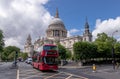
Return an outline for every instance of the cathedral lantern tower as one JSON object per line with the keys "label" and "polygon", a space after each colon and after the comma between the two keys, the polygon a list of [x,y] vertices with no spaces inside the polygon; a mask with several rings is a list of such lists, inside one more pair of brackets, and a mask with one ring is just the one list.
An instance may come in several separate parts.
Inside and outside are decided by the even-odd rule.
{"label": "cathedral lantern tower", "polygon": [[83,34],[83,41],[86,41],[91,42],[92,40],[92,35],[89,30],[89,25],[86,17],[85,29],[84,33]]}
{"label": "cathedral lantern tower", "polygon": [[24,48],[24,52],[28,53],[28,57],[32,57],[33,53],[33,48],[34,48],[31,41],[31,37],[30,34],[29,34],[26,41]]}
{"label": "cathedral lantern tower", "polygon": [[47,38],[52,40],[59,41],[59,40],[67,37],[67,31],[65,27],[63,22],[62,21],[59,17],[59,13],[57,8],[56,13],[56,15],[54,17],[51,21],[46,31],[46,34]]}
{"label": "cathedral lantern tower", "polygon": [[26,45],[31,45],[32,43],[31,42],[31,38],[30,34],[29,34],[26,41]]}

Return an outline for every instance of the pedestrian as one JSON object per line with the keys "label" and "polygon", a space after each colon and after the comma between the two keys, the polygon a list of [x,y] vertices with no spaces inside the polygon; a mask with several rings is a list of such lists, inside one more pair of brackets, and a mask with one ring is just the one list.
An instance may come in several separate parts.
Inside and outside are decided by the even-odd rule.
{"label": "pedestrian", "polygon": [[119,67],[119,62],[117,62],[116,65],[116,69],[120,68]]}

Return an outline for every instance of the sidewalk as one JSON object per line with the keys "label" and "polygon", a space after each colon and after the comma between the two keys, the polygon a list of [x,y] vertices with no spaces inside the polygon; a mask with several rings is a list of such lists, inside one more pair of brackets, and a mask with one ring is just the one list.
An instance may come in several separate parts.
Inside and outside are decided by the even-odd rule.
{"label": "sidewalk", "polygon": [[92,68],[92,66],[70,66],[66,65],[68,66],[59,66],[59,68]]}

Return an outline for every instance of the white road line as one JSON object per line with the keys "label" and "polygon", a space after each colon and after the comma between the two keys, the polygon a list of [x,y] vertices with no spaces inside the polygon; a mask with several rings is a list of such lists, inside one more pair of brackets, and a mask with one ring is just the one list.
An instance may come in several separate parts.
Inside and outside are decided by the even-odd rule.
{"label": "white road line", "polygon": [[[88,79],[88,78],[81,76],[73,74],[66,72],[61,71],[64,73],[74,76],[79,77],[84,79]],[[67,77],[67,79],[68,79],[68,78]]]}
{"label": "white road line", "polygon": [[68,79],[74,75],[70,74],[71,75],[64,79]]}
{"label": "white road line", "polygon": [[61,73],[57,73],[57,74],[52,75],[45,78],[43,79],[47,79],[55,76]]}
{"label": "white road line", "polygon": [[69,73],[61,71],[57,74],[56,74],[49,76],[43,79],[46,79],[51,78],[62,73],[64,73],[70,75],[66,78],[64,79],[68,79],[73,76],[79,77],[84,79],[88,79],[88,78],[81,76]]}
{"label": "white road line", "polygon": [[17,69],[17,78],[15,79],[19,79],[19,69]]}

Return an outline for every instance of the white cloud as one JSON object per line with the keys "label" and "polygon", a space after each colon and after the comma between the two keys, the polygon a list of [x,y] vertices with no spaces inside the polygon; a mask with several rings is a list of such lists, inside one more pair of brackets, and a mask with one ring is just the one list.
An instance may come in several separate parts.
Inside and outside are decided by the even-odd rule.
{"label": "white cloud", "polygon": [[44,6],[48,1],[49,0],[0,0],[0,29],[2,29],[4,34],[5,40],[5,42],[6,46],[10,45],[14,45],[19,47],[22,48],[24,47],[24,44],[27,38],[28,34],[32,34],[31,35],[33,42],[37,37],[45,35],[45,31],[48,26],[48,24],[50,21],[52,16],[50,14],[46,9]]}
{"label": "white cloud", "polygon": [[81,30],[76,29],[72,29],[68,31],[67,36],[69,37],[80,31]]}
{"label": "white cloud", "polygon": [[75,33],[80,31],[77,29],[72,29],[71,28],[70,33]]}
{"label": "white cloud", "polygon": [[73,36],[70,34],[70,31],[67,31],[67,37]]}
{"label": "white cloud", "polygon": [[[95,39],[98,33],[102,33],[103,32],[109,35],[110,36],[112,36],[113,32],[114,34],[113,36],[118,38],[116,39],[120,39],[117,37],[120,37],[119,35],[120,33],[120,17],[118,17],[114,19],[109,18],[111,19],[100,21],[102,20],[98,19],[97,18],[96,23],[95,29],[92,33],[93,37],[93,39]],[[114,33],[116,30],[118,30],[118,32]]]}

